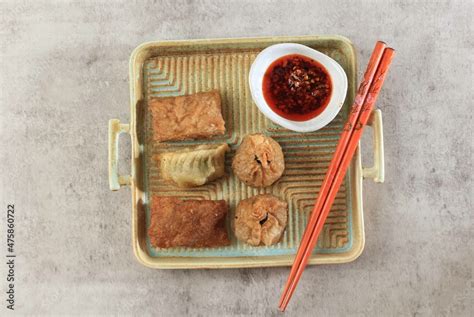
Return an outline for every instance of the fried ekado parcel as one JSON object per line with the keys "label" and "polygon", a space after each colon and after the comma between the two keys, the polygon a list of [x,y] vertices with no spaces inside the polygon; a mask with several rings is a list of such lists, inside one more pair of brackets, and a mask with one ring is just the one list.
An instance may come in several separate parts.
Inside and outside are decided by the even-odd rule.
{"label": "fried ekado parcel", "polygon": [[225,124],[221,110],[221,100],[219,92],[216,90],[206,92],[202,92],[184,96],[159,98],[151,98],[148,104],[152,115],[153,136],[153,140],[158,141],[165,141],[208,138],[225,133]]}
{"label": "fried ekado parcel", "polygon": [[228,206],[225,200],[183,200],[177,197],[165,196],[153,196],[151,206],[151,221],[148,233],[152,245],[159,248],[182,247],[190,247],[195,248],[228,246],[230,242],[226,228],[226,217],[228,210]]}
{"label": "fried ekado parcel", "polygon": [[262,134],[252,134],[245,136],[233,159],[232,166],[233,171],[236,176],[247,185],[255,187],[265,187],[271,185],[282,176],[285,167],[284,162],[284,158],[282,150],[279,144],[273,139]]}
{"label": "fried ekado parcel", "polygon": [[269,246],[279,242],[287,225],[288,204],[272,194],[260,194],[241,201],[238,204],[233,222],[233,226],[236,237],[241,241],[254,246],[264,245]]}

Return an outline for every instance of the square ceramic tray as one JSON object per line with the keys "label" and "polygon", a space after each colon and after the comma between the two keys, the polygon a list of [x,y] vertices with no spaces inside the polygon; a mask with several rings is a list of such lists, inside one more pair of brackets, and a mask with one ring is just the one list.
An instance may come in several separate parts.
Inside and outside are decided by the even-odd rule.
{"label": "square ceramic tray", "polygon": [[[274,266],[291,265],[311,210],[335,148],[349,108],[353,101],[356,89],[356,58],[352,44],[346,38],[335,36],[310,36],[306,37],[282,37],[270,38],[170,41],[145,43],[135,49],[130,59],[131,115],[130,124],[122,124],[114,118],[109,124],[110,185],[113,191],[124,185],[130,185],[132,191],[133,249],[139,261],[147,266],[155,268],[209,268]],[[252,102],[248,84],[248,74],[251,63],[258,53],[267,46],[283,42],[296,42],[312,47],[330,56],[341,64],[348,77],[348,93],[343,109],[329,125],[318,131],[310,133],[297,133],[281,128],[266,119]],[[186,248],[158,249],[151,246],[147,234],[150,214],[149,203],[151,195],[169,195],[187,198],[212,199],[225,199],[229,204],[230,220],[239,201],[259,193],[273,193],[289,202],[289,221],[282,242],[270,247],[252,247],[236,240],[228,223],[231,245],[227,247],[198,249]],[[363,170],[358,150],[332,208],[310,263],[342,263],[352,261],[363,251],[364,239],[362,199],[362,175],[373,177],[377,181],[383,181],[383,155],[381,114],[378,109],[373,115],[374,139],[374,167]],[[184,95],[218,88],[221,94],[223,111],[227,131],[225,135],[208,140],[169,142],[158,143],[152,140],[151,117],[147,102],[149,98]],[[226,156],[226,166],[227,176],[204,186],[184,190],[164,182],[152,157],[159,153],[192,145],[227,142],[232,150]],[[282,178],[269,188],[257,189],[246,186],[232,174],[230,166],[236,149],[245,135],[260,132],[272,137],[283,147],[286,169]],[[130,133],[132,141],[132,157],[131,176],[119,176],[117,172],[118,138],[119,133]]]}

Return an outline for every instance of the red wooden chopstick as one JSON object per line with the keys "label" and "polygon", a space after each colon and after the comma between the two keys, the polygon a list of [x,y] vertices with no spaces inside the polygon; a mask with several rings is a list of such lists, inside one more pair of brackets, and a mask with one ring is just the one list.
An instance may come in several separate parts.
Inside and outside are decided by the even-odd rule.
{"label": "red wooden chopstick", "polygon": [[[329,185],[329,194],[323,196],[321,190],[310,220],[316,220],[309,223],[299,249],[283,294],[280,300],[279,307],[282,311],[285,309],[294,291],[304,269],[310,257],[319,235],[322,229],[335,197],[344,178],[347,169],[352,159],[352,157],[358,145],[364,127],[369,119],[372,109],[382,85],[394,54],[393,49],[389,48],[384,51],[382,59],[377,69],[373,82],[367,89],[365,101],[362,107],[358,104],[357,99],[363,93],[365,78],[359,89],[358,95],[352,109],[351,114],[356,113],[359,115],[354,124],[350,117],[343,132],[344,135],[347,130],[353,133],[349,137],[349,143],[346,142],[346,149],[337,155],[340,159],[339,165],[334,175],[327,175],[323,184],[327,186],[326,180],[332,180],[332,184]],[[371,64],[370,62],[366,74],[370,73]],[[331,162],[336,164],[336,154]],[[336,151],[340,150],[339,143]],[[323,205],[321,209],[316,207]],[[377,45],[373,55],[376,53]]]}
{"label": "red wooden chopstick", "polygon": [[[353,105],[346,124],[341,135],[333,157],[321,186],[318,197],[312,212],[298,250],[286,285],[283,294],[287,293],[290,283],[293,279],[301,262],[303,255],[303,251],[311,237],[312,228],[315,226],[324,202],[334,179],[334,176],[339,166],[344,152],[353,130],[363,104],[364,103],[369,89],[372,82],[386,46],[384,42],[377,42],[374,49],[362,81],[360,85]],[[286,296],[282,296],[280,300],[279,306],[281,306]]]}

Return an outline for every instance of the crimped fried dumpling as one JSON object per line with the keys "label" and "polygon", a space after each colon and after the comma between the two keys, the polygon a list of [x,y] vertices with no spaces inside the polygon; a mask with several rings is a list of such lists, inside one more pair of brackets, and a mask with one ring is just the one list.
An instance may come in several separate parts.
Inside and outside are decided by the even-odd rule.
{"label": "crimped fried dumpling", "polygon": [[270,185],[280,178],[284,171],[285,166],[283,153],[279,144],[273,139],[262,134],[252,134],[244,137],[242,142],[237,151],[232,163],[232,167],[235,175],[247,185],[255,187],[265,187]]}
{"label": "crimped fried dumpling", "polygon": [[175,152],[164,153],[157,156],[160,166],[161,173],[164,179],[172,181],[179,187],[191,187],[200,186],[210,181],[217,179],[225,174],[224,164],[225,158],[225,153],[230,150],[226,143],[218,145],[203,145],[193,148],[189,148]]}
{"label": "crimped fried dumpling", "polygon": [[253,246],[264,245],[272,245],[279,242],[287,225],[287,220],[288,204],[277,197],[270,194],[260,194],[241,201],[239,202],[234,219],[234,231],[237,238],[242,241]]}

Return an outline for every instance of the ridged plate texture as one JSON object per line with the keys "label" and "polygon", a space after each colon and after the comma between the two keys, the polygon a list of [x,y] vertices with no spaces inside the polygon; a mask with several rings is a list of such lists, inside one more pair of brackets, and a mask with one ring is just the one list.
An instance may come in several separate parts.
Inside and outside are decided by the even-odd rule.
{"label": "ridged plate texture", "polygon": [[[321,184],[334,151],[345,120],[349,99],[334,121],[319,131],[304,134],[292,132],[275,125],[261,114],[253,103],[250,93],[248,82],[249,69],[259,50],[248,49],[236,51],[190,52],[178,52],[152,58],[146,61],[144,68],[145,98],[176,96],[214,89],[219,89],[222,98],[223,114],[226,124],[226,135],[205,140],[157,143],[152,140],[151,113],[145,108],[144,138],[146,141],[144,149],[145,192],[148,200],[153,195],[170,195],[188,198],[213,199],[224,199],[230,204],[230,214],[228,218],[228,228],[232,243],[231,246],[221,248],[195,249],[186,248],[158,249],[152,247],[147,238],[147,246],[151,256],[261,256],[294,254],[298,246]],[[204,186],[191,189],[180,189],[163,181],[153,156],[162,152],[199,144],[218,143],[227,142],[232,149],[226,156],[226,168],[227,176]],[[238,241],[232,233],[230,222],[239,201],[259,193],[271,193],[289,202],[289,219],[287,229],[281,242],[271,247],[252,247]],[[272,186],[262,189],[251,188],[240,181],[232,174],[231,163],[236,149],[245,135],[260,132],[272,137],[282,146],[285,157],[286,170],[282,178]],[[340,253],[350,249],[352,241],[351,203],[349,173],[337,196],[315,251],[319,253]],[[314,47],[338,61],[344,68],[348,67],[346,57],[337,50],[329,48]],[[147,229],[149,224],[150,209],[147,209]]]}

